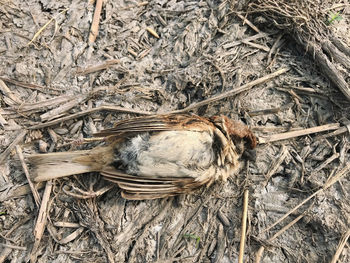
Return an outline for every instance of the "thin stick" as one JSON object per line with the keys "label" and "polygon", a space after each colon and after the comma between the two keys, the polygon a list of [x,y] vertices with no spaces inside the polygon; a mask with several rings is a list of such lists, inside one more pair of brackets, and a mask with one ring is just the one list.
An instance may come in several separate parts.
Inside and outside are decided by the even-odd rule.
{"label": "thin stick", "polygon": [[277,49],[281,42],[281,39],[284,34],[282,33],[278,35],[273,45],[269,51],[267,58],[267,63],[265,64],[270,65],[271,61],[271,57],[272,55]]}
{"label": "thin stick", "polygon": [[323,188],[321,188],[315,192],[305,199],[299,204],[292,209],[287,212],[287,213],[280,218],[274,223],[260,232],[260,234],[265,232],[269,230],[281,222],[291,214],[311,199],[324,190],[325,190],[341,179],[349,173],[350,169],[350,163],[348,163],[344,168],[335,175],[328,180],[324,185]]}
{"label": "thin stick", "polygon": [[330,123],[332,124],[321,125],[323,126],[318,126],[301,130],[288,132],[284,133],[276,134],[269,136],[263,136],[259,137],[259,144],[263,144],[276,141],[288,139],[306,135],[314,133],[332,130],[335,130],[341,127],[339,123]]}
{"label": "thin stick", "polygon": [[288,71],[290,69],[288,68],[283,68],[281,69],[276,71],[272,73],[248,83],[241,86],[232,90],[228,91],[224,93],[202,101],[197,103],[192,104],[183,109],[168,112],[169,114],[180,113],[186,112],[191,110],[208,104],[216,101],[224,99],[228,97],[234,96],[242,92],[246,91],[255,86],[264,83],[269,80],[274,78]]}
{"label": "thin stick", "polygon": [[4,152],[0,154],[0,164],[4,163],[3,162],[8,156],[18,143],[20,143],[23,139],[27,133],[27,131],[25,130],[23,130],[19,132],[17,136],[13,141],[7,148]]}
{"label": "thin stick", "polygon": [[273,235],[269,240],[268,238],[268,242],[272,242],[274,240],[288,229],[296,223],[305,216],[303,215],[305,214],[302,214],[300,215],[292,221],[285,226],[280,230]]}
{"label": "thin stick", "polygon": [[9,123],[5,120],[1,114],[0,112],[0,125],[3,127]]}
{"label": "thin stick", "polygon": [[60,240],[59,241],[60,244],[66,244],[74,240],[84,231],[84,227],[80,227],[77,229],[72,233],[65,237]]}
{"label": "thin stick", "polygon": [[35,187],[30,178],[29,171],[24,159],[21,147],[18,145],[16,145],[16,151],[21,163],[22,167],[27,179],[29,185],[33,195],[37,207],[40,207],[41,199]]}
{"label": "thin stick", "polygon": [[338,261],[339,257],[341,254],[344,248],[344,247],[348,240],[350,236],[350,229],[348,229],[348,230],[343,236],[340,241],[338,245],[338,247],[335,254],[334,255],[331,261],[331,263],[336,263]]}
{"label": "thin stick", "polygon": [[22,246],[17,246],[8,244],[0,243],[0,247],[10,248],[12,249],[23,250],[23,251],[27,250],[27,248]]}
{"label": "thin stick", "polygon": [[96,38],[98,34],[99,26],[99,21],[101,16],[101,12],[102,8],[103,0],[97,0],[96,3],[95,10],[92,23],[91,26],[89,37],[89,45],[90,45],[95,42]]}
{"label": "thin stick", "polygon": [[252,47],[262,50],[266,52],[270,52],[270,48],[267,47],[262,45],[247,41],[244,40],[241,42]]}
{"label": "thin stick", "polygon": [[88,96],[84,95],[80,95],[82,96],[77,96],[64,104],[62,104],[58,107],[44,113],[45,114],[40,115],[40,119],[43,121],[54,119],[54,118],[59,116],[63,113],[68,111],[88,99]]}
{"label": "thin stick", "polygon": [[[274,240],[288,229],[296,223],[305,216],[303,214],[299,216],[292,221],[276,233],[272,237],[267,240],[267,242],[272,242]],[[263,247],[262,245],[257,252],[256,255],[255,259],[255,263],[259,263],[261,260],[263,253],[265,249],[264,245]]]}
{"label": "thin stick", "polygon": [[41,204],[38,217],[37,220],[34,230],[34,235],[35,239],[33,247],[30,255],[30,259],[32,263],[36,262],[37,254],[37,250],[39,246],[46,226],[47,220],[47,214],[48,204],[52,188],[52,184],[53,186],[52,180],[51,180],[46,183],[46,184]]}
{"label": "thin stick", "polygon": [[23,102],[16,96],[15,95],[8,87],[2,79],[0,79],[0,91],[2,91],[4,95],[11,99],[11,100],[17,104],[22,104]]}
{"label": "thin stick", "polygon": [[57,16],[52,18],[42,27],[39,30],[34,36],[27,44],[27,46],[28,46],[34,42],[36,38],[40,35],[51,22],[57,18],[55,17],[58,17],[58,15],[62,14],[68,10],[70,8],[67,8],[65,9],[60,12],[59,12]]}
{"label": "thin stick", "polygon": [[266,180],[263,186],[264,188],[267,185],[272,175],[275,174],[275,173],[279,167],[285,159],[288,153],[287,149],[285,145],[282,145],[281,149],[281,153],[279,157],[272,162],[271,167],[267,174],[265,176]]}
{"label": "thin stick", "polygon": [[[22,196],[31,193],[31,190],[28,184],[26,184],[24,185],[19,186],[16,188],[12,188],[7,192],[6,196],[0,196],[0,202],[1,202]],[[39,189],[38,190],[44,187],[45,185],[44,181],[36,184],[36,189]]]}
{"label": "thin stick", "polygon": [[242,225],[241,235],[240,242],[240,246],[238,262],[241,263],[243,263],[244,251],[246,236],[247,219],[248,207],[248,203],[249,191],[247,188],[244,192],[243,206]]}
{"label": "thin stick", "polygon": [[112,60],[108,60],[105,62],[96,66],[89,67],[85,68],[78,68],[76,72],[76,75],[84,75],[92,73],[98,71],[106,69],[115,64],[121,63],[120,62],[120,60],[116,59],[110,59]]}
{"label": "thin stick", "polygon": [[12,251],[12,249],[8,248],[3,249],[0,253],[0,263],[3,263],[6,259],[11,253]]}
{"label": "thin stick", "polygon": [[92,113],[105,110],[108,111],[117,111],[127,113],[131,113],[143,115],[151,115],[156,113],[137,110],[122,108],[124,107],[114,106],[109,106],[105,105],[107,106],[101,106],[91,109],[86,110],[67,116],[43,123],[36,125],[31,126],[27,129],[33,130],[31,129],[38,129],[51,126],[57,124],[73,119],[81,117],[89,114]]}
{"label": "thin stick", "polygon": [[280,218],[274,223],[260,232],[261,233],[263,233],[269,230],[281,222],[291,214],[307,202],[315,196],[321,192],[322,192],[323,189],[321,188],[305,199],[299,204],[292,209],[290,210],[284,215]]}
{"label": "thin stick", "polygon": [[[15,80],[3,77],[0,77],[0,79],[4,81],[21,87],[30,89],[35,90],[37,90],[43,93],[57,94],[62,91],[58,90],[60,89],[49,88],[51,87],[46,87],[35,84],[33,84],[22,82]],[[50,91],[45,91],[48,90]]]}
{"label": "thin stick", "polygon": [[53,225],[57,227],[73,228],[79,228],[81,225],[78,223],[64,222],[58,221],[60,222],[54,222]]}
{"label": "thin stick", "polygon": [[249,26],[255,31],[258,33],[260,33],[260,30],[254,25],[246,18],[241,15],[242,14],[237,13],[236,14],[239,18],[243,20],[243,23],[245,23]]}
{"label": "thin stick", "polygon": [[267,37],[272,34],[265,33],[259,33],[253,36],[249,37],[248,37],[244,39],[227,43],[228,44],[223,44],[222,46],[224,49],[228,49],[238,45],[242,44],[244,40],[245,41],[248,42],[256,40],[262,38]]}

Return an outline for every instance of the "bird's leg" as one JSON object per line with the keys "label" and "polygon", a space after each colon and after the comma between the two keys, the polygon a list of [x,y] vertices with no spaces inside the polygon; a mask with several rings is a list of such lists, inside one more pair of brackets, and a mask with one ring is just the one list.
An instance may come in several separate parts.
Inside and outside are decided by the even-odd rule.
{"label": "bird's leg", "polygon": [[87,191],[85,191],[77,187],[73,186],[71,186],[71,189],[67,189],[69,188],[68,186],[64,186],[62,189],[64,193],[70,196],[80,199],[85,199],[94,198],[100,196],[115,186],[112,184],[106,185],[108,186],[103,187],[96,191],[91,190]]}

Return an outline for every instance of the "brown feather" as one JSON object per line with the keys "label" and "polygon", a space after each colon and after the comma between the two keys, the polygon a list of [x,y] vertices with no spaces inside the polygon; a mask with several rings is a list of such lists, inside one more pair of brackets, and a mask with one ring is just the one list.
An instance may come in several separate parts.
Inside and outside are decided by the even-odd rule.
{"label": "brown feather", "polygon": [[182,130],[208,130],[209,128],[213,128],[213,124],[206,119],[195,115],[183,114],[179,115],[157,115],[141,117],[131,119],[118,122],[113,128],[103,130],[93,135],[97,137],[110,136],[117,136],[122,133],[139,133],[153,131],[159,131]]}
{"label": "brown feather", "polygon": [[97,171],[107,180],[117,184],[122,190],[122,197],[133,200],[154,199],[190,192],[203,185],[209,185],[218,179],[224,180],[238,169],[239,165],[238,159],[244,149],[244,144],[240,141],[245,140],[252,149],[256,146],[256,138],[247,126],[223,116],[216,116],[209,119],[189,114],[176,114],[174,115],[157,115],[134,118],[116,123],[113,128],[100,131],[93,136],[105,137],[109,145],[102,147],[97,147],[91,150],[62,153],[56,153],[33,155],[27,157],[35,167],[33,176],[34,181],[47,180],[69,175]]}

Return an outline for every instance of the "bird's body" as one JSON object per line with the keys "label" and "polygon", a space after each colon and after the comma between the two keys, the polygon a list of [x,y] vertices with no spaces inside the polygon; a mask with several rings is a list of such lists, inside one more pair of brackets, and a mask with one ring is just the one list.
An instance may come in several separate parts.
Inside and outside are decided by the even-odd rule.
{"label": "bird's body", "polygon": [[244,144],[248,144],[249,148],[254,148],[256,144],[256,139],[249,129],[243,124],[233,121],[223,116],[213,117],[208,119],[193,115],[185,115],[163,115],[135,118],[117,123],[114,128],[102,131],[96,136],[103,136],[109,142],[107,146],[97,147],[91,150],[62,153],[56,153],[32,155],[28,157],[35,167],[33,181],[43,181],[64,176],[95,171],[99,172],[108,180],[116,183],[122,190],[123,197],[130,199],[154,199],[188,192],[204,184],[210,184],[214,181],[220,179],[225,180],[239,168],[239,158],[244,150]]}

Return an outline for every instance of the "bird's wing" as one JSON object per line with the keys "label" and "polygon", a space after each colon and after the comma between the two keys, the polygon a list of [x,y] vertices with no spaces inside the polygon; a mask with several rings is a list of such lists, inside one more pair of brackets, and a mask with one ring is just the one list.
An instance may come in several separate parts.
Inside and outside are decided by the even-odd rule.
{"label": "bird's wing", "polygon": [[102,137],[109,136],[124,136],[130,134],[141,133],[151,131],[158,131],[181,130],[198,130],[205,131],[215,126],[212,123],[206,119],[195,115],[183,114],[177,114],[175,115],[158,115],[138,117],[125,120],[116,123],[114,127],[109,129],[103,130],[99,132],[94,134],[94,136]]}
{"label": "bird's wing", "polygon": [[154,199],[177,195],[179,194],[191,192],[191,190],[198,188],[200,186],[209,182],[210,178],[206,181],[197,181],[193,178],[189,177],[179,178],[180,177],[172,178],[167,177],[165,178],[154,178],[138,176],[134,175],[130,175],[118,170],[113,167],[108,167],[101,171],[101,175],[107,180],[117,184],[122,190],[122,194],[123,198],[133,200],[137,200]]}

